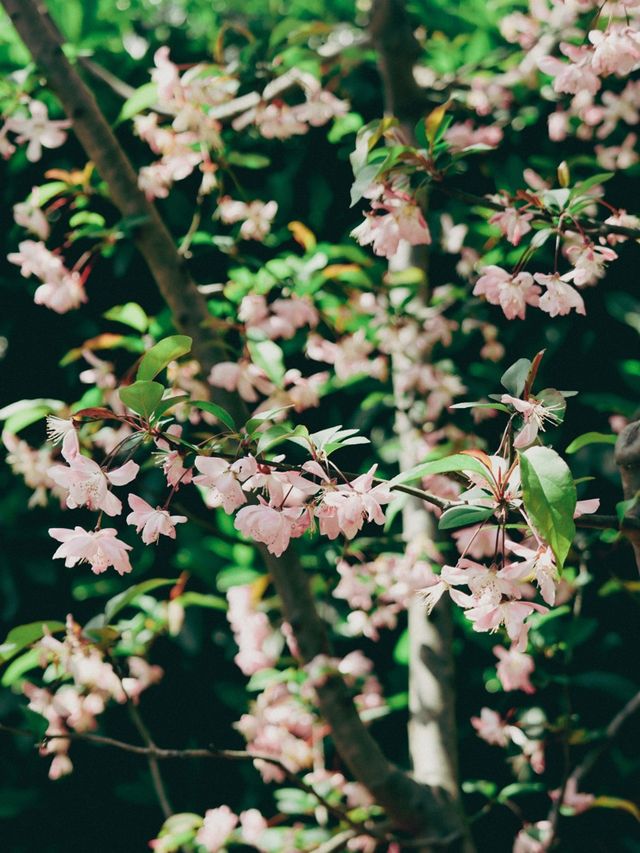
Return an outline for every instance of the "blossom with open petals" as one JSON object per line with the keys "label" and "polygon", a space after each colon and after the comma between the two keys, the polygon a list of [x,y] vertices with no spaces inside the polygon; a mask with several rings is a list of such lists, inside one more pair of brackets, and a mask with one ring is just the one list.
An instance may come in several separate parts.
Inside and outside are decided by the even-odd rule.
{"label": "blossom with open petals", "polygon": [[176,538],[175,525],[188,521],[185,516],[173,516],[166,510],[158,507],[154,508],[140,497],[133,494],[128,495],[128,501],[132,511],[126,518],[127,523],[136,526],[136,531],[141,534],[141,539],[146,545],[157,542],[161,534],[173,539]]}
{"label": "blossom with open petals", "polygon": [[535,667],[534,661],[531,656],[512,648],[507,649],[500,645],[493,647],[493,652],[498,658],[497,675],[505,691],[521,690],[526,693],[531,694],[535,693],[535,688],[530,681],[530,676]]}
{"label": "blossom with open petals", "polygon": [[85,506],[92,510],[101,510],[110,516],[120,515],[122,509],[122,503],[110,490],[111,485],[121,486],[130,483],[136,476],[140,467],[131,460],[121,466],[106,472],[93,460],[81,455],[79,451],[77,435],[75,432],[68,432],[63,441],[62,454],[68,465],[57,464],[48,469],[48,474],[55,483],[67,490],[66,504],[70,509]]}
{"label": "blossom with open petals", "polygon": [[540,288],[533,282],[533,278],[529,273],[523,272],[513,275],[496,265],[490,265],[481,269],[481,275],[476,284],[473,291],[473,295],[484,295],[489,303],[495,305],[500,305],[507,319],[524,319],[527,305],[538,306]]}
{"label": "blossom with open petals", "polygon": [[95,531],[87,531],[77,525],[73,530],[64,528],[49,528],[49,533],[53,538],[62,543],[52,557],[57,558],[64,558],[66,567],[72,567],[79,563],[88,562],[94,574],[101,574],[111,565],[121,575],[131,572],[132,569],[127,552],[132,548],[117,538],[117,529],[107,528]]}

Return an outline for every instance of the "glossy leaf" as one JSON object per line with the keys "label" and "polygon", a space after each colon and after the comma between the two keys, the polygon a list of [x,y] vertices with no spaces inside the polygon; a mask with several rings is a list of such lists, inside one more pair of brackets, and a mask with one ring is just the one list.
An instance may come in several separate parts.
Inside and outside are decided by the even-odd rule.
{"label": "glossy leaf", "polygon": [[551,547],[559,568],[561,569],[575,535],[575,525],[573,519],[576,502],[576,491],[571,472],[562,458],[549,447],[532,447],[520,454],[521,479],[525,509],[530,520],[539,534]]}

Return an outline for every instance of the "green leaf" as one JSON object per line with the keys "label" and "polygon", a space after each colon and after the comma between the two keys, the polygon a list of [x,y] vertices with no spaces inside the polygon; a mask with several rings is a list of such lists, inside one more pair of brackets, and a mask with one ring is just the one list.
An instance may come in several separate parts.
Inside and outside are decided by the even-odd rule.
{"label": "green leaf", "polygon": [[434,474],[457,472],[470,472],[477,473],[486,478],[490,476],[490,471],[478,458],[465,454],[454,454],[454,455],[435,460],[422,463],[405,472],[401,473],[388,482],[390,486],[398,485],[419,480],[426,476]]}
{"label": "green leaf", "polygon": [[10,687],[20,680],[25,673],[39,666],[42,655],[42,650],[36,647],[29,650],[15,657],[12,661],[6,668],[2,676],[0,683],[3,687]]}
{"label": "green leaf", "polygon": [[529,794],[538,793],[545,790],[545,787],[543,783],[512,783],[504,788],[497,794],[496,801],[502,804],[516,796],[523,794]]}
{"label": "green leaf", "polygon": [[11,434],[15,434],[53,412],[59,411],[65,405],[60,401],[52,399],[41,398],[29,400],[21,400],[4,407],[0,411],[0,421],[5,421],[4,429]]}
{"label": "green leaf", "polygon": [[468,506],[453,507],[443,512],[438,523],[438,528],[442,530],[452,529],[472,525],[484,521],[491,517],[494,511],[492,507]]}
{"label": "green leaf", "polygon": [[207,401],[198,400],[194,401],[191,401],[190,405],[214,415],[217,419],[231,430],[236,431],[237,427],[233,417],[222,407],[214,403]]}
{"label": "green leaf", "polygon": [[114,306],[102,315],[105,318],[126,325],[142,333],[146,332],[149,324],[149,319],[143,308],[138,304],[134,302],[129,302],[122,305]]}
{"label": "green leaf", "polygon": [[140,583],[129,588],[110,599],[106,604],[104,614],[105,623],[110,623],[119,612],[132,603],[140,596],[145,594],[150,591],[163,586],[172,586],[176,584],[176,579],[155,578]]}
{"label": "green leaf", "polygon": [[593,444],[606,444],[615,445],[618,436],[612,434],[606,434],[598,432],[588,432],[579,436],[568,445],[565,452],[569,454],[573,454],[584,447]]}
{"label": "green leaf", "polygon": [[23,649],[42,638],[46,629],[51,633],[53,633],[65,630],[65,624],[58,621],[47,620],[29,623],[14,628],[10,631],[5,640],[0,646],[0,663],[4,663],[10,659],[16,654]]}
{"label": "green leaf", "polygon": [[532,366],[531,361],[522,357],[507,369],[500,379],[501,383],[512,396],[516,397],[520,397],[524,389],[529,372]]}
{"label": "green leaf", "polygon": [[119,389],[119,396],[123,403],[131,410],[147,419],[151,417],[162,399],[165,389],[160,383],[149,381],[137,381],[130,385]]}
{"label": "green leaf", "polygon": [[458,409],[477,408],[492,409],[508,413],[510,413],[510,409],[504,404],[496,402],[497,403],[482,402],[478,401],[476,402],[466,402],[454,404],[447,407],[450,409]]}
{"label": "green leaf", "polygon": [[229,164],[243,168],[255,170],[266,168],[272,163],[269,157],[255,153],[243,153],[236,151],[232,151],[227,154],[226,159]]}
{"label": "green leaf", "polygon": [[408,629],[405,628],[394,647],[393,654],[394,661],[400,665],[407,666],[409,662],[410,640]]}
{"label": "green leaf", "polygon": [[133,93],[125,102],[122,107],[116,122],[116,125],[128,120],[132,118],[139,113],[153,106],[157,100],[157,85],[153,82],[149,82],[144,84]]}
{"label": "green leaf", "polygon": [[203,607],[222,611],[226,611],[228,608],[227,600],[221,597],[209,594],[205,594],[193,591],[188,591],[174,600],[186,607],[191,606]]}
{"label": "green leaf", "polygon": [[524,504],[530,520],[538,533],[550,546],[555,556],[559,568],[561,569],[575,535],[575,526],[573,518],[576,502],[576,491],[571,472],[564,460],[552,449],[545,447],[532,447],[520,454],[521,475]]}
{"label": "green leaf", "polygon": [[192,339],[184,335],[174,335],[161,340],[145,353],[140,362],[137,373],[137,380],[151,380],[166,367],[169,363],[191,351]]}
{"label": "green leaf", "polygon": [[271,381],[276,385],[280,385],[283,379],[285,371],[283,350],[271,340],[253,341],[249,340],[247,344],[251,357],[252,362],[259,367],[263,369]]}

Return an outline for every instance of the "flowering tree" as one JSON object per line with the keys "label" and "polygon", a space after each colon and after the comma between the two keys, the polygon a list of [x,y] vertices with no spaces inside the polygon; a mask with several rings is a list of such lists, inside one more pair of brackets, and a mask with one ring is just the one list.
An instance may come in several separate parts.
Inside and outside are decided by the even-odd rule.
{"label": "flowering tree", "polygon": [[[5,732],[46,756],[50,779],[93,773],[73,765],[93,748],[145,763],[140,790],[152,789],[165,818],[143,837],[157,853],[246,848],[265,851],[597,850],[612,840],[630,850],[640,813],[629,797],[634,766],[617,737],[640,703],[629,665],[640,549],[640,444],[636,402],[640,362],[628,356],[640,326],[640,304],[626,283],[640,233],[629,188],[639,169],[633,127],[638,120],[640,49],[636,2],[535,2],[527,9],[497,11],[468,0],[456,12],[437,3],[408,10],[400,0],[298,6],[274,17],[259,4],[213,12],[207,4],[99,3],[94,10],[23,0],[1,0],[8,16],[0,146],[14,193],[6,279],[45,313],[58,368],[43,369],[64,400],[34,379],[26,397],[2,408],[7,462],[28,488],[32,516],[11,510],[34,534],[33,552],[66,592],[55,608],[43,597],[29,599],[25,623],[15,618],[0,651],[7,698]],[[204,769],[213,764],[223,783],[214,787]],[[591,773],[616,758],[616,773]],[[136,832],[120,849],[139,849]],[[608,697],[594,714],[593,693]]]}

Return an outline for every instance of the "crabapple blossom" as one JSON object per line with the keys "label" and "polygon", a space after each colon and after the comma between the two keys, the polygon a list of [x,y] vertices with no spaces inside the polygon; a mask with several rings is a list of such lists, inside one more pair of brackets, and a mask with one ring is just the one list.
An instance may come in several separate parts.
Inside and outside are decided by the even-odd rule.
{"label": "crabapple blossom", "polygon": [[239,233],[240,239],[262,241],[271,230],[271,224],[277,212],[278,204],[274,201],[264,202],[257,200],[248,203],[231,199],[230,197],[220,198],[217,214],[223,223],[230,224],[242,222]]}
{"label": "crabapple blossom", "polygon": [[508,727],[507,723],[502,719],[498,713],[492,710],[487,707],[483,707],[480,712],[480,717],[471,717],[471,723],[481,738],[491,745],[496,745],[502,747],[507,746],[509,742]]}
{"label": "crabapple blossom", "polygon": [[257,465],[253,457],[244,457],[232,463],[221,458],[197,456],[195,462],[195,467],[201,473],[193,478],[193,483],[206,489],[206,502],[208,506],[213,507],[222,506],[226,513],[231,514],[239,507],[246,503],[247,497],[240,484],[257,472]]}
{"label": "crabapple blossom", "polygon": [[589,40],[594,47],[591,64],[595,73],[601,76],[615,74],[622,77],[627,75],[636,68],[640,62],[640,43],[637,31],[629,27],[622,27],[615,24],[607,28],[606,33],[599,30],[591,30],[588,35]]}
{"label": "crabapple blossom", "polygon": [[364,222],[352,230],[351,234],[362,246],[371,244],[375,254],[389,258],[396,254],[401,241],[405,240],[411,245],[423,245],[431,243],[431,235],[422,211],[414,199],[406,193],[384,187],[381,201],[371,201],[372,213],[366,213]]}
{"label": "crabapple blossom", "polygon": [[301,507],[280,510],[270,506],[261,499],[259,504],[245,507],[239,510],[234,521],[234,526],[246,537],[265,544],[268,551],[278,557],[282,555],[289,545],[290,538],[302,534],[310,522],[308,511]]}
{"label": "crabapple blossom", "polygon": [[196,842],[200,845],[209,853],[217,853],[223,849],[229,836],[238,824],[238,817],[225,804],[217,808],[206,810],[203,823],[196,836]]}
{"label": "crabapple blossom", "polygon": [[232,586],[227,592],[228,607],[227,616],[240,652],[233,659],[244,675],[251,675],[263,669],[274,666],[278,660],[278,635],[272,630],[267,614],[257,609],[252,585]]}
{"label": "crabapple blossom", "polygon": [[[588,810],[593,805],[595,798],[594,794],[578,792],[577,787],[578,783],[574,776],[570,776],[564,789],[562,801],[562,806],[571,810],[574,815],[578,815]],[[557,802],[562,792],[558,789],[550,792],[550,796],[553,801]]]}
{"label": "crabapple blossom", "polygon": [[502,645],[493,646],[493,652],[498,658],[497,675],[505,691],[521,690],[526,693],[531,694],[535,692],[535,688],[531,683],[529,678],[535,667],[534,661],[531,656],[513,649],[505,649]]}
{"label": "crabapple blossom", "polygon": [[545,853],[549,848],[549,844],[552,838],[553,833],[551,821],[546,820],[541,820],[534,824],[526,825],[518,834],[514,842],[513,853]]}
{"label": "crabapple blossom", "polygon": [[389,503],[392,497],[388,486],[383,483],[373,486],[373,481],[377,466],[374,465],[364,474],[345,485],[341,485],[331,489],[325,489],[322,498],[322,502],[316,511],[322,533],[332,540],[342,533],[349,539],[353,538],[362,527],[365,519],[380,524],[384,524],[385,518],[382,505]]}
{"label": "crabapple blossom", "polygon": [[[563,400],[547,405],[533,398],[526,400],[519,399],[504,393],[501,398],[501,402],[512,406],[522,417],[524,425],[514,438],[514,447],[518,449],[525,448],[531,445],[536,439],[540,430],[544,431],[544,422],[548,421],[553,424],[559,423],[564,409]],[[556,410],[560,412],[560,416],[556,414]]]}
{"label": "crabapple blossom", "polygon": [[256,402],[258,398],[258,392],[267,396],[275,390],[274,386],[263,369],[245,359],[241,359],[238,363],[232,362],[220,362],[213,367],[209,375],[208,380],[211,385],[224,388],[228,391],[237,391],[242,398],[248,402]]}
{"label": "crabapple blossom", "polygon": [[97,463],[80,453],[77,432],[68,432],[62,444],[62,455],[68,465],[57,464],[50,467],[48,473],[52,480],[59,486],[67,490],[66,504],[70,509],[85,506],[92,510],[101,510],[110,516],[120,515],[122,508],[121,502],[110,490],[110,485],[123,486],[134,480],[139,470],[139,466],[131,460],[123,465],[109,471],[104,471]]}
{"label": "crabapple blossom", "polygon": [[476,284],[473,291],[473,295],[484,295],[490,304],[501,306],[505,316],[509,319],[519,318],[524,319],[527,305],[538,306],[541,290],[534,282],[532,275],[524,272],[513,275],[496,265],[491,265],[481,269],[481,275]]}
{"label": "crabapple blossom", "polygon": [[535,281],[544,286],[545,290],[538,303],[539,308],[553,317],[568,315],[573,308],[578,314],[585,315],[586,311],[582,297],[577,291],[563,280],[566,276],[561,277],[557,274],[549,275],[535,272],[534,277]]}
{"label": "crabapple blossom", "polygon": [[187,521],[186,516],[171,516],[167,510],[158,507],[154,508],[137,495],[129,494],[128,501],[132,511],[126,518],[127,523],[135,526],[137,531],[141,536],[143,543],[150,544],[157,542],[161,534],[174,539],[176,538],[175,525]]}
{"label": "crabapple blossom", "polygon": [[581,246],[569,246],[566,252],[575,268],[562,276],[562,281],[572,281],[577,287],[594,284],[606,274],[605,263],[613,261],[618,257],[617,253],[610,248],[603,246],[598,246],[588,242]]}
{"label": "crabapple blossom", "polygon": [[374,349],[373,345],[367,340],[363,328],[353,334],[345,336],[335,343],[326,340],[317,335],[310,335],[307,341],[307,356],[316,361],[323,361],[334,365],[336,375],[339,379],[344,380],[362,374],[382,380],[386,377],[387,369],[386,359],[382,356],[368,358]]}
{"label": "crabapple blossom", "polygon": [[489,222],[498,226],[501,232],[513,246],[518,246],[523,236],[532,230],[529,222],[533,217],[532,213],[524,212],[514,207],[507,207],[501,212],[497,212],[490,217]]}
{"label": "crabapple blossom", "polygon": [[38,187],[34,187],[29,198],[24,202],[14,205],[13,209],[14,219],[16,223],[35,235],[41,240],[47,240],[50,233],[50,227],[46,216],[38,203],[39,195]]}
{"label": "crabapple blossom", "polygon": [[46,104],[36,100],[29,100],[28,105],[30,116],[15,114],[7,119],[5,127],[10,131],[16,134],[16,140],[18,144],[28,143],[26,153],[27,159],[32,162],[40,160],[42,153],[42,148],[53,149],[63,145],[67,137],[66,131],[71,125],[70,120],[49,120]]}
{"label": "crabapple blossom", "polygon": [[64,528],[49,528],[49,534],[62,544],[54,553],[53,558],[65,558],[65,566],[72,567],[81,562],[89,562],[92,570],[95,574],[101,574],[111,565],[121,575],[131,572],[132,569],[127,552],[132,548],[117,538],[118,531],[113,528],[106,528],[95,531],[87,531],[77,525],[73,530]]}

